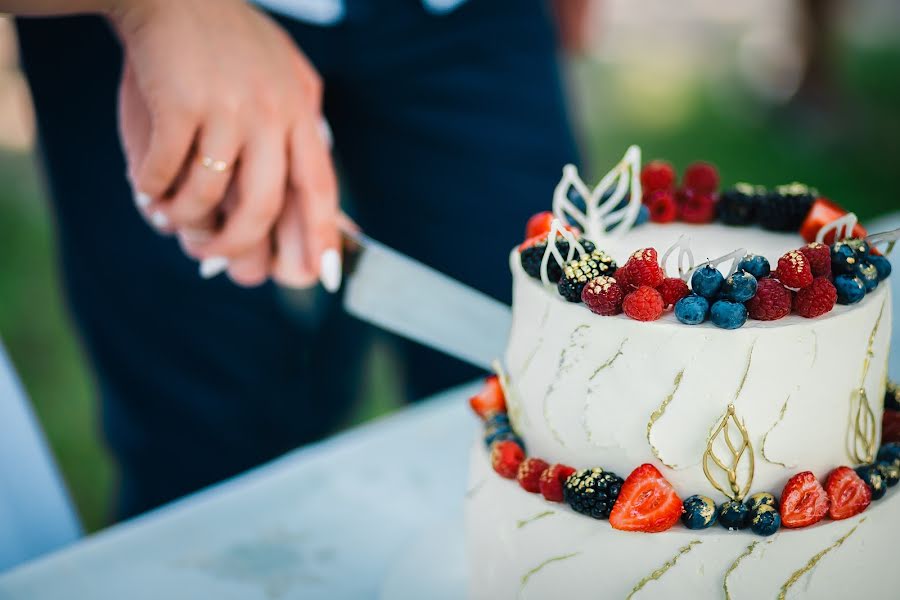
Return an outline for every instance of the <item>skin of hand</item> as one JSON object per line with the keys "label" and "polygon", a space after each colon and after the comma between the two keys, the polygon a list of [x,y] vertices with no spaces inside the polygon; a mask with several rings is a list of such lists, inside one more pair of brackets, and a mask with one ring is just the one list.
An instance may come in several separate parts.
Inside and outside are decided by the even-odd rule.
{"label": "skin of hand", "polygon": [[[285,285],[306,287],[315,283],[325,262],[339,269],[338,196],[336,179],[328,145],[320,133],[322,83],[317,73],[285,33],[270,19],[241,0],[136,0],[120,3],[110,16],[125,48],[125,64],[120,92],[120,128],[137,203],[157,228],[177,232],[185,250],[196,259],[227,259],[231,278],[243,285],[256,285],[271,276]],[[227,168],[220,172],[200,164],[203,156],[226,162]]]}
{"label": "skin of hand", "polygon": [[551,5],[556,18],[562,49],[571,54],[582,54],[590,48],[595,38],[595,33],[592,27],[591,15],[598,7],[601,0],[554,0]]}

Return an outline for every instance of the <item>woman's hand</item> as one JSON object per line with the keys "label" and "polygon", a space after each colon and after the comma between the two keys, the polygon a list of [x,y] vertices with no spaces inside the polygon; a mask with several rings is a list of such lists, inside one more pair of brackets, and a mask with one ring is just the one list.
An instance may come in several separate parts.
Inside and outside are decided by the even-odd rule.
{"label": "woman's hand", "polygon": [[[279,280],[297,286],[313,284],[320,275],[322,261],[333,267],[339,243],[337,229],[338,201],[336,180],[329,150],[320,130],[322,83],[315,70],[276,24],[241,0],[131,0],[120,4],[112,19],[125,47],[125,66],[120,97],[120,122],[129,171],[139,205],[158,228],[180,232],[186,250],[197,259],[226,259],[237,282],[255,285],[276,271]],[[270,233],[279,238],[278,218],[290,223],[291,257],[272,254]]]}

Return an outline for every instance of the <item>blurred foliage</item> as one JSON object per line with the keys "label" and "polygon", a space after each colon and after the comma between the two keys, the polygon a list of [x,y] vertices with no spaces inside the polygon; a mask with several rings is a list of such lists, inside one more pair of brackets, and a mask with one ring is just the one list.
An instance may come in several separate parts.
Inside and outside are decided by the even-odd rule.
{"label": "blurred foliage", "polygon": [[[638,80],[632,70],[588,62],[575,63],[573,74],[579,88],[577,103],[585,124],[580,129],[597,175],[618,159],[629,143],[641,144],[645,158],[664,157],[681,169],[694,159],[712,160],[720,167],[725,184],[743,180],[770,185],[798,180],[808,183],[866,218],[885,211],[900,209],[893,180],[900,151],[900,79],[890,74],[900,72],[900,48],[853,50],[842,54],[837,80],[840,92],[837,117],[794,106],[765,110],[742,92],[738,81],[696,78],[667,88],[655,80]],[[0,161],[0,329],[39,414],[88,530],[96,529],[105,522],[112,477],[110,462],[98,437],[92,384],[62,304],[52,245],[52,226],[31,158],[2,154]],[[367,378],[368,397],[359,407],[354,423],[395,408],[396,389],[383,353],[378,353]]]}

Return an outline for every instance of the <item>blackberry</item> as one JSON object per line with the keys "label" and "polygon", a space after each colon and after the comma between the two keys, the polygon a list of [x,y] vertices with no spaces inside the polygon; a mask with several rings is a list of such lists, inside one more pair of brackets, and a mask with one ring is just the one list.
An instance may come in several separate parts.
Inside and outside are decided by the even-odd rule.
{"label": "blackberry", "polygon": [[721,222],[730,225],[750,225],[756,222],[757,198],[766,193],[765,189],[759,186],[755,187],[747,183],[740,183],[722,192],[718,204],[718,217]]}
{"label": "blackberry", "polygon": [[758,221],[763,228],[776,231],[797,231],[805,219],[818,192],[803,184],[795,183],[779,186],[774,190],[758,198],[757,207]]}
{"label": "blackberry", "polygon": [[892,381],[888,381],[886,387],[884,402],[884,408],[887,410],[900,411],[900,385]]}
{"label": "blackberry", "polygon": [[[541,279],[540,273],[542,260],[547,247],[547,242],[542,242],[526,248],[520,252],[520,261],[523,268],[528,275],[533,278],[539,280]],[[562,269],[553,256],[551,256],[548,261],[547,267],[548,279],[553,283],[558,283],[562,275]],[[569,247],[569,243],[564,239],[558,239],[556,243],[558,249],[563,258],[568,257]],[[594,244],[584,238],[578,240],[587,252],[592,252],[595,248]]]}
{"label": "blackberry", "polygon": [[590,253],[568,262],[563,268],[563,275],[558,284],[558,291],[567,301],[576,303],[581,301],[582,290],[589,281],[602,275],[613,275],[617,267],[615,261],[604,252],[594,249]]}
{"label": "blackberry", "polygon": [[600,468],[593,468],[579,471],[568,477],[565,483],[563,491],[564,500],[576,512],[598,519],[607,519],[620,492],[624,482],[622,478],[611,472],[607,472]]}

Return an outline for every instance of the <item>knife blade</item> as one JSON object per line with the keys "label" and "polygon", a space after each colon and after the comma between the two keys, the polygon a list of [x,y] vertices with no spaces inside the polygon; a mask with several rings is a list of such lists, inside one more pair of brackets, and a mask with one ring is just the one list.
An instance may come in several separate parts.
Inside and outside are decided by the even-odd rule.
{"label": "knife blade", "polygon": [[482,368],[490,370],[492,361],[501,357],[506,345],[511,323],[511,310],[508,306],[358,232],[345,231],[345,287],[343,304],[348,313],[374,325]]}

